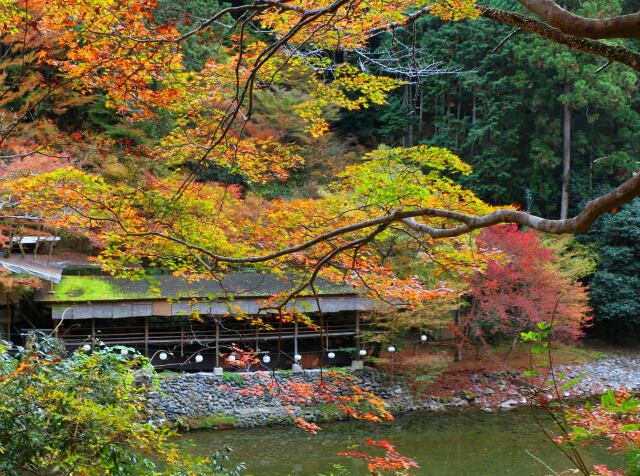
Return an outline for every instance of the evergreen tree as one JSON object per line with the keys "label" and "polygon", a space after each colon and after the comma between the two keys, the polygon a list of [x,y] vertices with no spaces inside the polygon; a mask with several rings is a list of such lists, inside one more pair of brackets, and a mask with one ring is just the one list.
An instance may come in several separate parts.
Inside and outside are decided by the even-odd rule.
{"label": "evergreen tree", "polygon": [[[413,105],[418,111],[421,127],[412,127],[415,141],[449,148],[472,164],[475,173],[464,182],[484,199],[494,203],[515,203],[549,217],[560,215],[563,175],[569,179],[566,189],[569,215],[574,213],[579,203],[592,195],[592,188],[603,183],[598,181],[601,169],[616,170],[616,174],[606,173],[608,179],[622,180],[636,169],[634,145],[640,137],[640,107],[633,94],[638,81],[637,74],[624,66],[603,64],[601,60],[482,19],[475,22],[444,23],[433,17],[420,22],[416,30],[416,43],[421,52],[428,51],[434,61],[445,61],[452,74],[442,74],[424,78],[420,82],[419,102]],[[403,98],[406,92],[400,91],[385,112],[365,119],[363,113],[353,112],[336,125],[353,133],[369,146],[375,146],[377,142],[393,145],[407,144],[407,121],[416,121]],[[606,15],[626,11],[630,8],[617,0],[602,2],[584,2],[577,11],[588,16]],[[495,0],[493,5],[502,8],[515,8],[512,1]],[[412,32],[404,32],[404,43],[411,43]],[[566,165],[567,174],[563,174],[563,161]]]}
{"label": "evergreen tree", "polygon": [[615,213],[604,216],[599,219],[588,234],[581,238],[582,242],[592,243],[598,251],[599,257],[596,271],[590,282],[590,291],[591,304],[594,310],[596,332],[603,337],[625,342],[637,341],[640,328],[640,201],[636,199]]}

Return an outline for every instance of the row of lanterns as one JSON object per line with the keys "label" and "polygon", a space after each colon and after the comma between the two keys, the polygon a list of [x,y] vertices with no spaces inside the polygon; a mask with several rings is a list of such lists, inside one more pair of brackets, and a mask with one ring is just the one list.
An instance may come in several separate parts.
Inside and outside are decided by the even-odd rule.
{"label": "row of lanterns", "polygon": [[[158,358],[163,361],[168,360],[168,353],[163,351],[158,354]],[[196,354],[194,358],[195,362],[199,363],[203,362],[204,358],[201,354]],[[92,347],[90,344],[83,344],[82,349],[86,352],[91,351]],[[120,348],[120,354],[124,356],[129,354],[129,350],[126,348]],[[229,360],[235,360],[235,356],[230,356],[234,358]]]}
{"label": "row of lanterns", "polygon": [[[158,354],[158,358],[163,361],[168,360],[168,353],[163,351]],[[196,354],[194,359],[196,363],[201,363],[204,359],[201,354]],[[263,356],[262,362],[266,364],[270,363],[271,358],[268,354]],[[82,349],[86,352],[91,351],[91,344],[83,344]],[[360,349],[358,352],[359,356],[363,357],[367,355],[367,349]],[[336,355],[333,351],[329,351],[326,356],[330,359],[334,359]],[[387,349],[389,353],[394,353],[396,350],[396,346],[390,345]],[[127,355],[129,352],[127,348],[123,348],[119,350],[121,355]],[[237,358],[232,354],[227,357],[228,362],[234,362]],[[422,334],[420,339],[423,343],[428,340],[427,334]],[[302,356],[299,354],[295,354],[293,359],[297,362],[301,360]]]}

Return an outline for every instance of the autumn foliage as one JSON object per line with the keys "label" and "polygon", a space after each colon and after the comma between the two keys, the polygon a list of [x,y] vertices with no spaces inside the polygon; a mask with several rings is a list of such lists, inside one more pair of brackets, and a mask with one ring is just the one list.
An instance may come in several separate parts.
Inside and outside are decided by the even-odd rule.
{"label": "autumn foliage", "polygon": [[553,323],[553,338],[562,341],[574,341],[583,335],[584,326],[589,322],[586,288],[578,282],[573,282],[562,274],[554,265],[555,258],[552,252],[541,244],[539,232],[532,231],[521,231],[515,226],[504,225],[492,227],[482,231],[477,239],[481,247],[496,254],[487,263],[486,269],[473,275],[469,282],[470,307],[464,318],[464,324],[471,335],[486,339],[496,336],[506,336],[516,340],[522,332],[534,329],[538,323]]}
{"label": "autumn foliage", "polygon": [[627,466],[624,471],[610,468],[602,464],[594,464],[594,474],[602,476],[610,476],[635,475],[640,474],[640,402],[638,396],[621,387],[616,391],[610,390],[602,396],[599,403],[594,404],[588,403],[584,405],[566,409],[563,416],[569,430],[566,436],[557,438],[555,442],[560,445],[576,444],[583,445],[597,445],[602,444],[616,452],[624,453],[627,461]]}
{"label": "autumn foliage", "polygon": [[376,441],[371,439],[366,442],[369,447],[382,449],[384,456],[375,456],[365,451],[351,451],[339,452],[338,455],[349,457],[362,460],[367,463],[367,467],[371,476],[380,476],[383,474],[407,474],[411,469],[419,467],[414,459],[402,455],[398,452],[394,445],[385,440]]}

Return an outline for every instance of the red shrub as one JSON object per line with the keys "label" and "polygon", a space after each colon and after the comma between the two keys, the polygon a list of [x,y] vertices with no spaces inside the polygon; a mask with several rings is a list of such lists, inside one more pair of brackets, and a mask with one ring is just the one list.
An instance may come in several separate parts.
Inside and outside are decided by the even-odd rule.
{"label": "red shrub", "polygon": [[534,231],[520,231],[516,226],[501,225],[485,229],[478,237],[478,246],[494,249],[502,253],[501,257],[489,262],[485,270],[470,277],[469,286],[471,306],[464,320],[468,330],[479,337],[495,335],[501,335],[516,339],[521,332],[533,329],[538,322],[553,322],[553,335],[556,340],[573,341],[582,336],[584,326],[589,322],[586,287],[568,279],[553,265],[555,258],[552,251],[542,246],[539,233]]}

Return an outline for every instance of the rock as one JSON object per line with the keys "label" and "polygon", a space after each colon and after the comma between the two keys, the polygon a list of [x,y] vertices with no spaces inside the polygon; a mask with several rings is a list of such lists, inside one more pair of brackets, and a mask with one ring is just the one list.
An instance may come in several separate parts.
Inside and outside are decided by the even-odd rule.
{"label": "rock", "polygon": [[510,410],[518,406],[519,406],[519,401],[510,399],[500,403],[499,408],[502,410]]}

